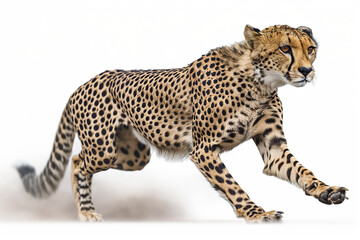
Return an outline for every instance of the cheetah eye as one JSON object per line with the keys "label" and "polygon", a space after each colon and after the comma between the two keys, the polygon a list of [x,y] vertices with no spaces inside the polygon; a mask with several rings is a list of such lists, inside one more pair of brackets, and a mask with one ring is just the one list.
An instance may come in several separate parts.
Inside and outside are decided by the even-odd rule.
{"label": "cheetah eye", "polygon": [[291,49],[289,45],[285,45],[278,48],[284,53],[290,53]]}
{"label": "cheetah eye", "polygon": [[315,48],[316,47],[310,46],[308,49],[308,53],[309,55],[313,53]]}

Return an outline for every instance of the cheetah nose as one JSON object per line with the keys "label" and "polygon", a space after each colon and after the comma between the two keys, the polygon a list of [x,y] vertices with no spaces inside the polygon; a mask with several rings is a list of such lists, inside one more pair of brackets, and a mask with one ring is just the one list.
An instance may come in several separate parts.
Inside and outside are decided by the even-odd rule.
{"label": "cheetah nose", "polygon": [[303,77],[305,77],[314,69],[310,68],[300,67],[299,69],[298,67],[298,71],[305,76]]}

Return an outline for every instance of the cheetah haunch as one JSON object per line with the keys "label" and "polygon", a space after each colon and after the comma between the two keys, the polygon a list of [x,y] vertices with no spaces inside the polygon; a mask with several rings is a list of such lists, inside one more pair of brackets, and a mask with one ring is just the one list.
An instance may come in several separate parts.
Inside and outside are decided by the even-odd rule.
{"label": "cheetah haunch", "polygon": [[316,57],[317,45],[310,29],[306,27],[292,28],[288,26],[272,26],[261,31],[248,25],[244,29],[245,41],[229,46],[216,48],[184,68],[164,70],[105,71],[78,88],[68,101],[60,122],[49,161],[39,176],[35,174],[34,168],[27,165],[17,167],[27,192],[36,197],[46,197],[55,191],[63,175],[72,151],[73,140],[76,132],[83,146],[81,152],[72,158],[72,184],[81,220],[96,221],[103,219],[95,212],[91,197],[91,180],[94,173],[112,168],[128,171],[140,170],[148,164],[150,159],[150,146],[167,155],[184,157],[188,155],[197,167],[214,188],[227,198],[238,216],[242,216],[249,222],[281,220],[282,212],[278,211],[265,212],[262,208],[254,203],[234,179],[220,159],[220,153],[231,149],[245,141],[253,139],[259,150],[264,163],[264,174],[276,176],[302,188],[306,194],[314,197],[326,204],[338,204],[344,201],[347,189],[343,187],[331,187],[316,178],[313,173],[301,165],[290,152],[283,132],[282,121],[283,114],[282,105],[277,93],[278,87],[288,84],[297,87],[304,86],[314,78],[314,70],[312,64]]}

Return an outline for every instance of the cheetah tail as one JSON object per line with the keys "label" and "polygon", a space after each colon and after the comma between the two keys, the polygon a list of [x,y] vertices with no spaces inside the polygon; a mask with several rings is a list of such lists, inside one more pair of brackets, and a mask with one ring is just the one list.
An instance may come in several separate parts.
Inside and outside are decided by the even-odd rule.
{"label": "cheetah tail", "polygon": [[74,126],[72,122],[72,118],[70,117],[68,104],[64,111],[58,128],[53,146],[53,149],[49,159],[45,167],[42,172],[38,175],[36,175],[35,170],[32,166],[28,165],[22,165],[17,167],[17,170],[19,173],[26,191],[36,198],[45,198],[49,196],[56,191],[60,181],[63,176],[71,154],[73,142],[75,134]]}

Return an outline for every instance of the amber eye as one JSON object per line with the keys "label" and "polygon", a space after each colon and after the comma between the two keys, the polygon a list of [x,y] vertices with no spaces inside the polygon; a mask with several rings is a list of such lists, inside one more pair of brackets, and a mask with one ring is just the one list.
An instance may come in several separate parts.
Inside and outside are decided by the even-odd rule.
{"label": "amber eye", "polygon": [[315,47],[310,46],[308,49],[308,53],[309,55],[313,53],[315,48]]}
{"label": "amber eye", "polygon": [[283,45],[285,46],[281,46],[279,49],[284,53],[290,53],[291,48],[290,47],[289,45]]}

